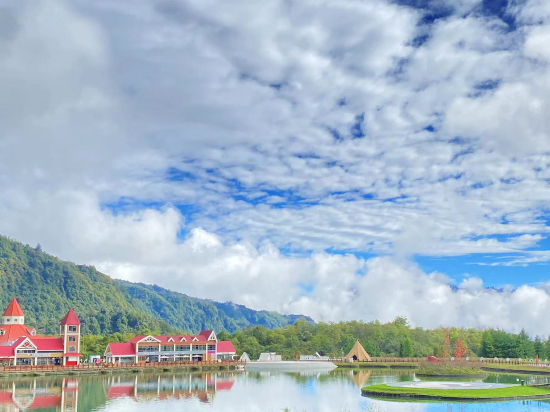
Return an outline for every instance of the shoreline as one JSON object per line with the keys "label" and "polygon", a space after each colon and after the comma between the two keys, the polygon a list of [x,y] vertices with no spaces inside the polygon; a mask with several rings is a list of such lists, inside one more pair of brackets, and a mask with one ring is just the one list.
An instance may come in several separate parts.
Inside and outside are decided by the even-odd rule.
{"label": "shoreline", "polygon": [[418,369],[420,365],[408,364],[403,364],[395,363],[397,364],[365,363],[349,363],[333,362],[338,368],[361,369]]}
{"label": "shoreline", "polygon": [[67,368],[36,370],[26,370],[0,371],[0,379],[15,377],[33,377],[56,376],[73,376],[96,375],[104,375],[116,373],[121,373],[136,374],[148,372],[160,373],[173,372],[190,372],[213,371],[235,371],[237,364],[206,364],[202,365],[198,364],[190,364],[188,365],[164,365],[142,366],[107,367],[103,368]]}
{"label": "shoreline", "polygon": [[550,394],[532,395],[527,395],[504,397],[482,397],[478,398],[466,397],[454,397],[418,394],[393,394],[370,391],[363,389],[361,392],[362,396],[368,397],[379,398],[409,399],[441,401],[460,402],[500,402],[516,400],[524,400],[545,399],[550,398]]}
{"label": "shoreline", "polygon": [[363,387],[361,391],[362,396],[381,398],[389,398],[405,400],[409,399],[461,402],[470,402],[489,401],[496,402],[514,400],[539,399],[550,398],[550,389],[546,386],[538,386],[501,385],[502,387],[490,387],[491,384],[486,384],[488,387],[461,388],[451,387],[444,388],[422,387],[402,387],[398,385],[379,384]]}
{"label": "shoreline", "polygon": [[486,377],[489,375],[484,373],[474,374],[460,374],[456,375],[450,374],[436,375],[438,374],[423,374],[415,373],[415,375],[419,377],[434,378],[481,378]]}
{"label": "shoreline", "polygon": [[550,370],[538,370],[516,369],[500,368],[486,367],[482,367],[480,368],[484,371],[491,372],[495,372],[515,374],[527,374],[544,376],[545,375],[550,375]]}

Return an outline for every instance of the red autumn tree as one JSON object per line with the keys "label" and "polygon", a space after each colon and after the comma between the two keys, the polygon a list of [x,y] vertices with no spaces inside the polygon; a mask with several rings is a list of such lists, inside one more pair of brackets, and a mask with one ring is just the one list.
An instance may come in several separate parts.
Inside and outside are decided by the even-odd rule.
{"label": "red autumn tree", "polygon": [[467,348],[466,347],[461,339],[457,339],[455,342],[454,358],[458,360],[465,356],[467,352]]}

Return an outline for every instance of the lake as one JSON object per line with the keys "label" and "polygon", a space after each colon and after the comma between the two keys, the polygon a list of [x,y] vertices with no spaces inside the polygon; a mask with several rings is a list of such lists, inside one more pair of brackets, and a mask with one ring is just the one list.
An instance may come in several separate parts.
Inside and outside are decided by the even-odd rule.
{"label": "lake", "polygon": [[[396,402],[371,399],[361,396],[360,388],[368,384],[409,381],[418,379],[410,371],[370,370],[335,370],[330,372],[314,373],[237,372],[157,374],[147,373],[127,375],[105,375],[63,378],[24,378],[0,380],[0,411],[10,412],[27,410],[50,411],[98,411],[119,412],[165,410],[244,412],[258,411],[279,412],[286,409],[293,412],[382,412],[390,411],[411,412],[481,412],[512,411],[550,411],[550,401],[520,401],[497,403],[424,403]],[[502,383],[516,383],[518,378],[524,379],[529,383],[545,383],[550,381],[549,377],[515,375],[493,375],[483,381]]]}

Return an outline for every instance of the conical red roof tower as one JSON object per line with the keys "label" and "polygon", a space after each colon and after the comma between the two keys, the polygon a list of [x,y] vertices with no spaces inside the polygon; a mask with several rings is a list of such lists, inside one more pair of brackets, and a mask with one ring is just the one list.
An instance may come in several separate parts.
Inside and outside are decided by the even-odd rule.
{"label": "conical red roof tower", "polygon": [[14,297],[8,306],[3,316],[24,316],[24,314],[22,310],[15,297]]}
{"label": "conical red roof tower", "polygon": [[81,323],[79,319],[73,309],[71,307],[61,322],[61,325],[81,325]]}

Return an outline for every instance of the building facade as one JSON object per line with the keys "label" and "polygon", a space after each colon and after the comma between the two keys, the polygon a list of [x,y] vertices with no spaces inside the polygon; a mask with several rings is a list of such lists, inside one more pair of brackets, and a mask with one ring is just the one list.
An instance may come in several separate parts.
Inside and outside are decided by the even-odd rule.
{"label": "building facade", "polygon": [[197,335],[171,336],[158,336],[144,335],[138,336],[126,343],[112,343],[108,344],[104,354],[105,359],[109,363],[130,363],[135,364],[153,362],[201,361],[213,361],[218,359],[218,347],[221,343],[223,348],[229,348],[224,342],[218,342],[215,332],[211,330],[206,330]]}
{"label": "building facade", "polygon": [[34,328],[28,328],[25,324],[25,316],[17,301],[14,297],[3,314],[0,329],[0,364],[11,365],[44,365],[75,366],[80,364],[80,320],[71,308],[60,323],[60,337],[38,337]]}

